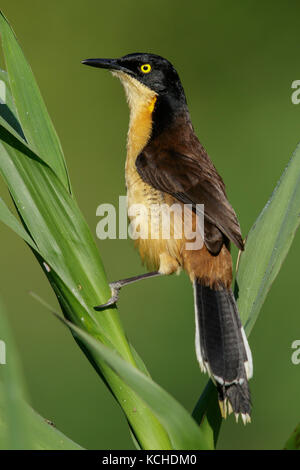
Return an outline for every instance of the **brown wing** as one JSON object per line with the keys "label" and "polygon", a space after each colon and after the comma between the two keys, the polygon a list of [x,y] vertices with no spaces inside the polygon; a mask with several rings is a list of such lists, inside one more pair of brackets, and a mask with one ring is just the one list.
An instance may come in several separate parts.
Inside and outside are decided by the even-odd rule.
{"label": "brown wing", "polygon": [[244,248],[239,225],[236,215],[226,196],[224,183],[206,154],[198,155],[188,155],[154,145],[148,144],[136,160],[136,167],[139,174],[144,181],[156,189],[171,195],[181,202],[194,205],[199,204],[204,204],[205,222],[205,244],[212,253],[218,252],[224,242],[224,235],[234,243],[240,250]]}

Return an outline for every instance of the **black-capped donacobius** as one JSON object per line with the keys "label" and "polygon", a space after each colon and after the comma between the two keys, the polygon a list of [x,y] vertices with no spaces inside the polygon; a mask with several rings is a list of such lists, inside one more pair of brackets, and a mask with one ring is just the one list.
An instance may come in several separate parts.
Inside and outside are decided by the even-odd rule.
{"label": "black-capped donacobius", "polygon": [[[248,382],[253,372],[251,352],[240,319],[231,286],[232,280],[232,261],[230,251],[230,241],[241,250],[245,249],[236,215],[227,198],[223,181],[196,135],[191,120],[184,91],[178,73],[169,61],[157,55],[142,53],[133,53],[117,59],[89,59],[82,62],[87,65],[108,69],[121,80],[125,90],[130,110],[126,165],[125,169],[129,218],[147,231],[150,225],[157,231],[150,236],[137,238],[136,245],[143,261],[151,272],[143,275],[111,283],[112,295],[107,303],[95,308],[100,309],[115,304],[121,287],[137,280],[161,274],[172,274],[183,269],[188,273],[194,289],[196,325],[196,352],[201,370],[208,373],[217,387],[221,412],[224,417],[233,411],[237,418],[240,414],[245,424],[250,420],[251,404]],[[196,249],[188,249],[188,240],[185,234],[178,238],[175,234],[175,224],[182,226],[182,220],[178,219],[179,213],[174,212],[172,220],[173,228],[169,237],[162,237],[161,215],[150,209],[157,205],[174,205],[187,205],[194,230],[200,227],[198,219],[204,218],[201,246]],[[133,215],[131,208],[135,205],[142,205],[149,210],[150,217]],[[204,211],[199,211],[198,206],[204,205]]]}

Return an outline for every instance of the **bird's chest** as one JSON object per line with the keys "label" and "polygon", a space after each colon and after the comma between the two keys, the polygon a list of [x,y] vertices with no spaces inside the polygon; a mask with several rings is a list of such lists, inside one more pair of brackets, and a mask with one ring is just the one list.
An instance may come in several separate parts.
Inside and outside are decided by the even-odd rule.
{"label": "bird's chest", "polygon": [[138,223],[145,232],[151,221],[154,226],[158,224],[158,211],[155,210],[156,206],[160,205],[164,202],[164,198],[161,192],[156,190],[142,180],[137,171],[135,163],[136,159],[149,140],[152,128],[152,113],[156,97],[152,96],[147,103],[141,103],[136,99],[132,104],[129,129],[128,133],[127,150],[127,155],[125,169],[125,173],[127,192],[127,198],[128,216],[135,228]]}
{"label": "bird's chest", "polygon": [[164,195],[143,181],[135,168],[126,169],[127,204],[127,210],[131,225],[131,229],[142,237],[146,238],[147,233],[149,236],[152,232],[152,238],[157,239],[161,218],[161,209],[165,201]]}
{"label": "bird's chest", "polygon": [[164,273],[170,273],[178,270],[178,262],[173,260],[179,256],[180,245],[178,240],[174,240],[173,234],[174,230],[172,226],[172,234],[165,236],[162,220],[168,220],[168,213],[167,206],[172,204],[168,195],[157,190],[143,181],[137,171],[135,163],[136,159],[148,142],[151,134],[152,126],[152,114],[154,106],[156,100],[156,96],[151,96],[146,104],[139,104],[138,100],[135,101],[130,98],[131,108],[130,123],[128,132],[127,153],[125,172],[127,192],[127,206],[130,223],[129,230],[131,236],[135,241],[136,246],[139,250],[142,260],[147,264],[148,268],[158,270]]}
{"label": "bird's chest", "polygon": [[169,274],[178,270],[182,242],[180,237],[175,234],[182,234],[182,226],[181,213],[175,212],[171,217],[170,210],[173,202],[172,197],[153,188],[143,181],[136,170],[126,171],[128,216],[130,221],[129,232],[133,239],[142,259],[150,270],[158,270],[162,273]]}

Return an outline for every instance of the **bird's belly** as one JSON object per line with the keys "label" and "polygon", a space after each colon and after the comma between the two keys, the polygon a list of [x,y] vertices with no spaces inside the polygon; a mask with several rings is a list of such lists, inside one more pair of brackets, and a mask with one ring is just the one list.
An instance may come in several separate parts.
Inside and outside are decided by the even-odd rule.
{"label": "bird's belly", "polygon": [[130,179],[130,185],[127,181],[127,206],[130,223],[130,235],[135,241],[135,245],[138,249],[142,260],[146,265],[149,270],[158,270],[164,274],[170,274],[174,272],[179,272],[181,265],[181,253],[182,239],[174,228],[180,225],[181,219],[176,213],[172,213],[171,218],[168,219],[168,209],[172,203],[171,198],[161,192],[156,190],[142,181],[140,177],[136,173],[134,180]]}

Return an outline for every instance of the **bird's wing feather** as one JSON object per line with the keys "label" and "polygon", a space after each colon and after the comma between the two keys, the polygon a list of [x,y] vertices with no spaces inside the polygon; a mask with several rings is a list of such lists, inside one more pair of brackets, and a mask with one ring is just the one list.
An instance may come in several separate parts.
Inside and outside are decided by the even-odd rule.
{"label": "bird's wing feather", "polygon": [[[150,144],[144,148],[136,160],[136,168],[141,178],[148,184],[156,189],[169,194],[181,202],[195,206],[198,204],[204,204],[205,224],[209,226],[209,236],[206,237],[207,232],[205,229],[205,242],[209,249],[214,252],[214,247],[219,246],[220,236],[223,234],[231,240],[241,251],[244,247],[239,224],[235,212],[228,201],[226,196],[224,183],[211,162],[206,155],[191,155],[180,153],[174,150],[160,148]],[[212,242],[210,247],[208,237]]]}

